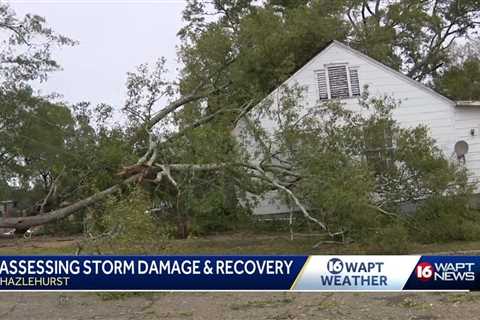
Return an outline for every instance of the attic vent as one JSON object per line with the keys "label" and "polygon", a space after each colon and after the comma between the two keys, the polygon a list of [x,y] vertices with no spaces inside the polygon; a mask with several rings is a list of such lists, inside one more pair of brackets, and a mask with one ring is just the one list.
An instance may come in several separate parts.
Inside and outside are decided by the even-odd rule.
{"label": "attic vent", "polygon": [[332,99],[337,98],[347,98],[350,96],[349,91],[348,79],[346,66],[345,65],[341,66],[333,66],[327,68],[328,72],[328,76],[330,87],[330,95]]}
{"label": "attic vent", "polygon": [[358,71],[358,67],[347,67],[347,65],[335,65],[331,66],[327,66],[327,70],[323,69],[316,71],[317,82],[319,95],[319,100],[336,99],[341,99],[360,96],[360,88]]}

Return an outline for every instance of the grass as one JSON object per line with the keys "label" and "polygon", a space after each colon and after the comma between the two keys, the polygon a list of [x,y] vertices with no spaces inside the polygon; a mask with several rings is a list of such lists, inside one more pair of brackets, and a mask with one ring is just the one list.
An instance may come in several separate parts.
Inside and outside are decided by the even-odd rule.
{"label": "grass", "polygon": [[480,294],[476,292],[475,293],[469,292],[471,293],[455,294],[450,294],[445,296],[444,300],[445,302],[454,303],[473,302],[477,303],[480,299]]}
{"label": "grass", "polygon": [[153,298],[156,293],[148,292],[97,292],[95,294],[105,301],[114,300],[119,300],[126,299],[132,297],[138,297]]}
{"label": "grass", "polygon": [[[299,237],[291,241],[288,234],[282,233],[253,233],[243,232],[241,233],[229,233],[199,238],[193,238],[182,240],[159,241],[159,243],[141,244],[133,244],[126,247],[111,245],[101,247],[101,252],[105,254],[175,254],[183,255],[220,254],[294,254],[302,255],[314,254],[318,255],[339,254],[370,254],[383,253],[366,245],[356,244],[326,244],[314,249],[313,246],[318,242],[318,238],[312,237]],[[49,254],[62,255],[74,254],[77,249],[77,243],[81,238],[35,237],[29,240],[25,239],[0,239],[0,255],[45,255]],[[423,244],[413,243],[409,245],[408,254],[459,252],[466,252],[480,250],[480,241],[457,241],[448,243],[434,244]],[[85,250],[84,254],[89,253]]]}
{"label": "grass", "polygon": [[293,298],[283,297],[285,298],[273,300],[262,300],[248,301],[244,303],[236,303],[229,306],[231,310],[235,310],[235,311],[248,309],[255,308],[266,308],[277,307],[282,305],[291,303],[294,301]]}

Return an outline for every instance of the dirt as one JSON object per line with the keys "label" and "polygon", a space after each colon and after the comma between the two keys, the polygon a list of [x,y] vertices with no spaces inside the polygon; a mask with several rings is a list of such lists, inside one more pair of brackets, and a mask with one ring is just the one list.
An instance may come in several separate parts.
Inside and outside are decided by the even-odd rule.
{"label": "dirt", "polygon": [[[231,233],[233,234],[222,234],[205,237],[196,237],[180,240],[170,240],[149,245],[131,244],[127,247],[121,246],[104,245],[95,249],[101,249],[101,253],[108,254],[229,254],[298,254],[305,255],[314,254],[318,255],[333,254],[419,254],[426,255],[430,254],[447,255],[451,254],[462,255],[480,255],[480,241],[460,241],[437,244],[424,244],[412,243],[408,252],[379,251],[375,248],[357,244],[323,244],[314,248],[314,244],[318,243],[318,237],[303,237],[297,236],[292,242],[288,234]],[[79,250],[79,243],[83,246],[82,254],[88,254],[90,248],[84,246],[85,238],[78,236],[61,237],[43,236],[34,236],[30,239],[19,238],[15,239],[0,238],[0,255],[19,255],[74,254]]]}
{"label": "dirt", "polygon": [[[0,293],[0,319],[113,319],[117,320],[130,319],[309,319],[404,319],[410,320],[463,319],[480,319],[480,293],[457,294],[453,293],[260,293],[127,293]],[[354,247],[325,247],[311,252],[311,241],[301,242],[296,241],[292,242],[277,236],[254,236],[234,235],[211,237],[207,239],[191,239],[171,242],[159,252],[151,252],[151,254],[176,252],[180,254],[221,253],[295,253],[306,254],[349,253],[365,254],[362,247],[360,252]],[[79,238],[65,237],[37,237],[33,239],[0,239],[0,254],[71,254],[76,250]],[[472,254],[480,248],[480,241],[429,246],[419,245],[411,252],[440,252]]]}
{"label": "dirt", "polygon": [[283,319],[397,319],[423,320],[444,319],[480,319],[480,294],[470,293],[466,294],[440,293],[417,294],[404,293],[400,294],[388,293],[369,294],[365,293],[196,293],[172,293],[138,294],[133,296],[111,295],[100,295],[93,293],[74,293],[70,294],[50,293],[36,293],[8,294],[0,294],[0,319],[113,319],[117,320],[130,319]]}
{"label": "dirt", "polygon": [[44,236],[40,237],[35,237],[30,239],[22,238],[13,239],[7,238],[0,238],[0,254],[12,254],[21,253],[36,254],[47,253],[52,252],[56,252],[63,249],[73,249],[81,238],[79,237],[49,237]]}

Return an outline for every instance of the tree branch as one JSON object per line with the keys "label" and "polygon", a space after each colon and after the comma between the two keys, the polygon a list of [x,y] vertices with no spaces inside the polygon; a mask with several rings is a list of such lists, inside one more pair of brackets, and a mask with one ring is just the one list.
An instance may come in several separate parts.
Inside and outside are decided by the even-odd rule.
{"label": "tree branch", "polygon": [[142,175],[138,174],[127,179],[121,183],[113,186],[75,203],[69,206],[48,212],[47,214],[27,217],[16,217],[0,219],[0,228],[13,228],[17,230],[17,232],[24,232],[34,226],[42,225],[54,221],[64,218],[105,198],[110,195],[120,191],[123,185],[128,185],[138,180]]}

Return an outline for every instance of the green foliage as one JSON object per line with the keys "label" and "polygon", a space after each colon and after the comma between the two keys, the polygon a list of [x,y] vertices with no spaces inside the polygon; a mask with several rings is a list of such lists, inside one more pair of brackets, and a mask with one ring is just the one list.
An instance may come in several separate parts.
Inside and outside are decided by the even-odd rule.
{"label": "green foliage", "polygon": [[181,61],[185,66],[182,71],[181,92],[188,94],[202,82],[218,87],[222,84],[229,84],[220,92],[198,102],[189,104],[183,114],[187,118],[179,118],[181,124],[188,123],[203,115],[210,114],[222,108],[230,110],[216,117],[216,125],[222,124],[226,129],[232,129],[239,109],[250,103],[254,105],[285,80],[292,72],[300,67],[333,39],[345,39],[347,26],[340,17],[341,13],[339,5],[316,2],[309,6],[300,6],[284,12],[279,11],[279,7],[270,5],[258,6],[251,1],[215,1],[213,5],[215,11],[219,11],[218,20],[208,22],[205,18],[209,13],[209,6],[199,1],[189,1],[185,13],[187,24],[179,33],[183,41],[179,53]]}
{"label": "green foliage", "polygon": [[203,211],[196,211],[193,216],[192,220],[191,231],[192,235],[205,235],[222,232],[235,231],[243,229],[247,224],[248,226],[251,216],[246,211],[239,208],[236,210],[228,210],[221,205],[217,207],[213,206]]}
{"label": "green foliage", "polygon": [[[12,172],[18,173],[21,181],[25,176],[28,184],[28,177],[34,172],[45,171],[52,166],[58,170],[61,168],[61,161],[58,155],[68,153],[66,142],[74,136],[74,122],[70,110],[62,105],[51,103],[44,99],[33,96],[31,89],[16,91],[8,91],[0,94],[0,126],[3,130],[0,133],[2,153],[1,164],[2,173],[7,175]],[[27,165],[22,165],[21,161],[15,161],[16,157],[23,159]]]}
{"label": "green foliage", "polygon": [[462,38],[475,32],[476,24],[479,14],[479,0],[470,0],[468,1],[396,1],[383,4],[378,1],[344,1],[347,6],[346,12],[352,27],[352,45],[376,59],[398,70],[404,71],[407,75],[417,80],[421,81],[436,73],[444,63],[449,61],[449,52],[451,44],[457,39]]}
{"label": "green foliage", "polygon": [[435,140],[430,137],[429,128],[422,126],[406,129],[401,127],[392,117],[392,112],[399,103],[388,98],[370,98],[365,94],[360,103],[365,108],[369,108],[375,111],[363,124],[364,148],[362,152],[365,156],[367,163],[375,178],[375,192],[379,197],[383,198],[384,206],[390,210],[398,211],[397,205],[406,202],[414,202],[433,195],[443,195],[450,192],[450,186],[455,185],[459,187],[461,192],[467,192],[468,187],[466,183],[467,178],[465,170],[457,164],[448,161],[441,149],[437,146]]}
{"label": "green foliage", "polygon": [[45,225],[42,227],[41,232],[49,235],[58,236],[63,236],[78,235],[82,234],[85,230],[84,231],[85,219],[86,215],[84,211],[77,214],[69,217],[65,219],[55,221]]}
{"label": "green foliage", "polygon": [[[258,162],[296,195],[314,216],[327,224],[331,232],[346,231],[349,237],[359,240],[369,238],[371,230],[394,229],[383,210],[400,213],[402,204],[430,197],[439,197],[467,191],[465,171],[447,161],[426,128],[403,129],[392,119],[392,111],[400,102],[384,97],[361,96],[360,105],[369,111],[368,116],[352,113],[335,101],[307,108],[302,103],[303,88],[280,88],[278,101],[263,101],[263,106],[252,110],[240,125],[247,132],[239,143],[231,142],[229,132],[236,123],[235,112],[223,113],[212,124],[188,133],[183,143],[175,147],[185,151],[175,155],[180,162],[197,163],[243,161]],[[453,1],[437,2],[399,1],[381,5],[373,1],[267,1],[261,4],[251,1],[214,1],[211,5],[191,0],[183,14],[187,24],[181,31],[182,45],[179,56],[184,64],[181,92],[190,92],[201,80],[215,85],[225,82],[229,84],[226,89],[199,102],[190,104],[178,116],[178,124],[183,125],[226,107],[233,110],[251,102],[255,105],[333,39],[343,40],[378,60],[419,80],[423,80],[435,74],[449,59],[449,42],[472,32],[478,12],[478,0],[466,1],[459,4]],[[209,208],[221,206],[225,186],[214,172],[184,180],[182,200],[190,216],[204,217]],[[225,174],[243,192],[260,194],[272,187],[267,183],[251,177],[253,173],[235,168]],[[258,146],[245,153],[246,141],[253,137]],[[204,194],[191,185],[202,185],[209,180],[209,189]],[[274,171],[279,164],[296,174]],[[263,126],[266,121],[274,123],[274,129],[267,132]],[[286,203],[293,204],[292,196],[281,193]],[[213,11],[218,15],[216,20],[206,19]],[[410,229],[410,223],[401,227]],[[460,186],[453,191],[451,185]]]}
{"label": "green foliage", "polygon": [[151,207],[151,201],[148,195],[139,189],[134,189],[127,197],[123,197],[119,199],[115,198],[110,198],[106,203],[104,213],[101,218],[101,224],[106,233],[110,233],[111,237],[111,241],[113,241],[117,244],[125,245],[160,242],[163,239],[155,220],[149,211]]}
{"label": "green foliage", "polygon": [[480,237],[480,215],[479,211],[470,207],[472,199],[466,194],[459,194],[454,196],[444,197],[431,197],[425,200],[418,209],[414,217],[416,228],[412,233],[413,237],[416,241],[428,243],[437,242],[445,242],[459,240],[478,240]]}
{"label": "green foliage", "polygon": [[410,244],[413,242],[410,234],[411,230],[402,220],[394,220],[384,224],[379,228],[370,232],[363,241],[370,246],[370,253],[391,254],[407,254],[410,250]]}
{"label": "green foliage", "polygon": [[[387,97],[370,97],[366,90],[358,102],[365,112],[351,112],[338,102],[328,102],[303,110],[297,90],[283,89],[277,94],[280,98],[263,109],[251,113],[252,118],[263,119],[267,117],[277,122],[270,133],[246,126],[247,136],[254,137],[258,142],[251,161],[260,161],[264,168],[283,168],[287,170],[287,176],[277,176],[278,183],[287,185],[313,216],[326,224],[330,232],[344,232],[349,239],[362,242],[375,242],[385,236],[382,250],[402,251],[402,241],[388,239],[397,227],[400,239],[408,237],[407,231],[413,231],[415,222],[407,216],[403,216],[402,207],[407,203],[412,203],[425,199],[444,199],[447,204],[449,197],[462,195],[466,199],[470,198],[472,187],[467,181],[467,173],[463,168],[447,160],[425,127],[401,128],[392,117],[393,110],[398,106],[398,102]],[[279,192],[285,202],[294,205],[290,194]],[[462,224],[468,225],[467,217],[457,214]],[[435,201],[424,205],[425,210],[436,210],[432,205]]]}
{"label": "green foliage", "polygon": [[[189,0],[183,17],[187,24],[179,33],[183,41],[181,55],[186,67],[184,81],[196,83],[203,74],[209,78],[222,62],[235,59],[236,63],[230,69],[229,78],[252,94],[257,90],[264,90],[265,94],[280,84],[294,70],[300,67],[331,40],[343,40],[372,57],[421,81],[441,70],[450,59],[451,44],[475,32],[479,13],[479,0],[457,1],[396,1],[385,3],[378,1],[338,0],[285,1],[271,0],[266,2],[222,0],[215,1],[210,5],[197,0]],[[217,19],[208,19],[209,15],[215,15]]]}
{"label": "green foliage", "polygon": [[169,227],[171,236],[183,238],[192,235],[204,235],[224,231],[229,231],[237,229],[247,218],[247,213],[236,206],[235,192],[230,190],[233,186],[228,180],[228,176],[223,172],[186,172],[182,175],[177,175],[176,178],[178,189],[167,188],[163,187],[155,188],[150,191],[156,202],[165,208],[163,215]]}
{"label": "green foliage", "polygon": [[[40,213],[40,205],[49,194],[43,210],[46,212],[64,206],[92,193],[110,186],[120,179],[114,175],[123,164],[133,161],[136,157],[131,151],[128,136],[122,128],[116,126],[110,127],[105,124],[111,116],[111,109],[104,105],[93,108],[86,103],[70,106],[60,103],[55,103],[46,98],[34,96],[30,88],[13,91],[5,91],[0,94],[0,173],[0,200],[13,199],[18,201],[20,208],[25,210],[28,216]],[[60,230],[64,227],[73,230],[81,229],[81,220],[72,219],[63,226],[61,222],[56,229]]]}
{"label": "green foliage", "polygon": [[[165,59],[160,59],[151,67],[145,63],[128,75],[126,104],[123,110],[128,117],[127,128],[108,124],[113,108],[103,105],[92,107],[88,102],[70,106],[35,96],[24,81],[41,78],[58,67],[49,50],[52,44],[74,44],[71,40],[54,33],[40,17],[31,15],[19,20],[7,5],[0,5],[1,28],[11,33],[5,37],[5,50],[0,52],[2,63],[2,87],[11,86],[0,94],[0,193],[1,197],[19,197],[30,206],[38,208],[38,201],[54,190],[46,211],[96,192],[121,181],[115,174],[122,165],[134,163],[146,150],[148,141],[159,141],[157,162],[193,165],[219,164],[220,170],[180,170],[158,183],[142,181],[145,192],[136,191],[108,202],[95,218],[101,229],[125,245],[133,242],[154,241],[159,234],[172,233],[168,223],[160,232],[153,216],[148,213],[154,202],[165,207],[177,228],[176,236],[236,229],[244,217],[236,202],[237,191],[246,197],[247,192],[259,194],[281,185],[297,195],[297,200],[285,192],[283,199],[293,207],[294,199],[304,203],[314,217],[326,223],[330,232],[342,231],[356,241],[378,241],[398,252],[413,223],[394,223],[388,211],[398,213],[405,202],[427,198],[414,222],[437,220],[443,227],[456,222],[454,234],[440,227],[431,230],[430,239],[450,239],[456,234],[467,239],[475,233],[467,227],[476,225],[471,212],[452,215],[467,206],[449,202],[460,194],[467,200],[470,191],[464,171],[447,161],[425,128],[403,129],[391,118],[392,111],[399,103],[386,98],[372,98],[365,94],[360,99],[360,105],[371,112],[362,115],[349,111],[335,100],[307,109],[302,103],[303,88],[282,88],[280,101],[262,101],[264,97],[332,40],[343,40],[382,62],[419,80],[435,76],[449,58],[448,52],[451,41],[471,33],[478,17],[478,1],[398,1],[382,4],[371,1],[306,1],[272,0],[260,4],[256,1],[217,0],[211,3],[190,0],[184,13],[187,25],[179,32],[182,42],[178,56],[183,65],[179,93],[187,97],[200,84],[215,90],[175,111],[161,121],[162,131],[151,130],[150,120],[155,117],[156,102],[175,93],[174,84],[165,78]],[[438,88],[455,97],[476,97],[478,60],[468,60],[462,66],[449,68],[435,83]],[[245,118],[245,130],[258,141],[259,148],[249,155],[231,135],[232,129]],[[277,125],[271,133],[261,126],[266,118]],[[242,112],[261,101],[263,105],[247,114]],[[38,38],[44,39],[43,45],[31,46],[29,42]],[[28,48],[25,54],[15,55],[13,48]],[[184,130],[176,138],[169,128]],[[78,226],[83,222],[79,217],[68,222]],[[197,126],[197,120],[213,117],[207,122]],[[260,167],[255,176],[253,163]],[[258,177],[260,169],[269,173]],[[213,11],[217,19],[207,18]]]}
{"label": "green foliage", "polygon": [[477,57],[472,57],[459,64],[455,64],[451,66],[441,74],[434,79],[434,87],[443,94],[453,99],[464,100],[476,100],[480,99],[480,59]]}

